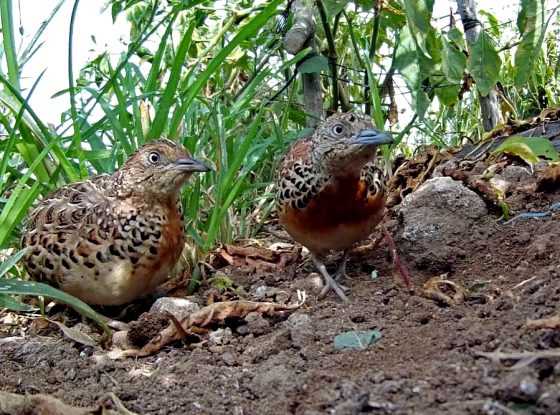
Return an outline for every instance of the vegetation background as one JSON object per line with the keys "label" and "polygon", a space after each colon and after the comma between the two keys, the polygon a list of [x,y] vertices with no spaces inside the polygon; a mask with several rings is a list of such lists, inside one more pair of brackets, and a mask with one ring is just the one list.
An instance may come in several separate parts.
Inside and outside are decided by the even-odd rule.
{"label": "vegetation background", "polygon": [[[34,34],[22,36],[15,10],[30,1],[0,0],[2,47],[0,78],[0,247],[8,258],[0,267],[0,306],[25,307],[6,294],[45,294],[46,287],[29,283],[20,284],[12,277],[26,277],[16,265],[22,222],[35,200],[64,184],[118,168],[135,148],[161,135],[182,142],[191,152],[213,165],[216,173],[197,176],[182,194],[189,235],[195,243],[194,262],[218,244],[255,235],[273,210],[274,176],[280,155],[292,141],[309,132],[315,118],[304,104],[304,79],[318,80],[322,116],[333,111],[354,109],[370,114],[378,126],[400,133],[398,142],[383,154],[389,159],[400,153],[410,156],[418,145],[456,146],[467,141],[480,141],[487,127],[482,122],[481,98],[496,96],[498,121],[521,120],[559,103],[559,1],[525,0],[508,5],[509,13],[490,13],[485,2],[461,1],[449,3],[450,13],[435,15],[433,0],[302,0],[294,1],[206,0],[114,0],[106,2],[105,12],[115,21],[128,21],[129,33],[117,41],[122,47],[117,55],[97,44],[98,54],[82,66],[74,67],[76,33],[80,31],[76,18],[84,4],[74,0],[65,31],[68,52],[66,70],[67,85],[53,96],[68,103],[58,120],[44,119],[42,110],[34,107],[34,94],[43,81],[44,71],[31,80],[21,78],[35,55],[43,52],[44,33],[66,1],[59,0]],[[309,10],[316,23],[314,40],[293,56],[285,51],[283,40],[298,18],[297,6]],[[466,41],[457,4],[476,6],[480,32],[474,41]]]}

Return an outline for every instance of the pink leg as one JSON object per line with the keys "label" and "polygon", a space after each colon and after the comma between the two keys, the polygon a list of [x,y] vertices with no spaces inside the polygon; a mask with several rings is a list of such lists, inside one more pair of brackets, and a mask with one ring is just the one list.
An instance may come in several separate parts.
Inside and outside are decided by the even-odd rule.
{"label": "pink leg", "polygon": [[384,235],[384,238],[389,248],[393,261],[393,265],[397,270],[401,276],[406,288],[411,289],[413,286],[410,274],[407,268],[401,261],[397,251],[396,245],[393,238],[387,230],[382,226],[382,231]]}

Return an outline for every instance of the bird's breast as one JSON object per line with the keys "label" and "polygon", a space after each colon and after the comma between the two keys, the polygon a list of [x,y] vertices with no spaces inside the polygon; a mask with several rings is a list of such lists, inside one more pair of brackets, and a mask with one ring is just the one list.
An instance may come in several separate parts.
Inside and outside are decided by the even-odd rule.
{"label": "bird's breast", "polygon": [[348,177],[332,179],[315,197],[311,199],[305,208],[299,209],[289,206],[285,206],[280,209],[279,216],[280,221],[293,238],[317,253],[332,249],[344,249],[356,242],[367,237],[383,216],[385,207],[383,193],[372,194],[368,193],[367,183],[359,178]]}

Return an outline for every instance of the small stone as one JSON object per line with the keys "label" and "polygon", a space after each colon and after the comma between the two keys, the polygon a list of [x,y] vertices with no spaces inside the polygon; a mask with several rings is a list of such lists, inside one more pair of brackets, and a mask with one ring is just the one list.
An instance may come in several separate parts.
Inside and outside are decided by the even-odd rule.
{"label": "small stone", "polygon": [[511,165],[507,165],[501,174],[503,178],[509,182],[516,183],[520,182],[524,179],[532,177],[530,172],[526,167]]}
{"label": "small stone", "polygon": [[247,327],[249,332],[255,335],[261,335],[269,332],[270,328],[270,324],[260,313],[254,312],[250,312],[245,318],[247,323]]}
{"label": "small stone", "polygon": [[113,345],[123,350],[130,349],[131,347],[130,343],[128,341],[128,331],[118,331],[113,333],[112,340]]}
{"label": "small stone", "polygon": [[187,298],[169,297],[163,297],[156,300],[150,309],[150,313],[163,313],[161,314],[169,313],[173,315],[177,320],[181,320],[185,318],[194,312],[198,311],[200,308],[198,304],[192,300]]}
{"label": "small stone", "polygon": [[304,278],[295,280],[293,285],[294,289],[298,289],[315,295],[319,294],[322,290],[324,286],[324,283],[322,278],[317,272],[313,272]]}
{"label": "small stone", "polygon": [[263,300],[267,296],[267,292],[269,289],[269,287],[265,285],[261,285],[263,286],[258,286],[255,290],[255,299],[259,300]]}
{"label": "small stone", "polygon": [[541,394],[541,384],[534,372],[530,370],[519,370],[508,375],[498,386],[495,394],[498,399],[505,401],[510,401],[522,403],[536,402]]}
{"label": "small stone", "polygon": [[231,329],[228,327],[224,329],[218,329],[209,333],[209,341],[210,345],[225,345],[229,343],[233,337]]}
{"label": "small stone", "polygon": [[284,324],[289,331],[291,340],[294,345],[299,348],[303,348],[309,341],[315,339],[315,332],[311,318],[308,314],[296,312],[296,313],[291,314]]}
{"label": "small stone", "polygon": [[222,359],[225,364],[229,366],[234,366],[236,363],[236,358],[234,354],[230,352],[226,352],[222,354]]}

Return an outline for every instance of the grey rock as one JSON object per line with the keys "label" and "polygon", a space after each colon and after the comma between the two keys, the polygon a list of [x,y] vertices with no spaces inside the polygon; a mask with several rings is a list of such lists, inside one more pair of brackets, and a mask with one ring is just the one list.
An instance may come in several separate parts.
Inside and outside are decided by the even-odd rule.
{"label": "grey rock", "polygon": [[520,182],[525,179],[532,177],[530,171],[525,167],[513,165],[509,165],[504,168],[501,174],[503,178],[507,181],[511,183],[516,183]]}
{"label": "grey rock", "polygon": [[536,402],[539,398],[541,394],[541,384],[533,370],[527,369],[525,370],[519,370],[509,374],[508,376],[503,379],[497,387],[495,393],[495,397],[503,401],[510,401],[523,403]]}
{"label": "grey rock", "polygon": [[293,345],[299,348],[303,348],[308,343],[314,340],[315,336],[315,329],[311,318],[308,314],[297,312],[292,314],[291,314],[284,324],[289,331]]}
{"label": "grey rock", "polygon": [[474,224],[488,213],[485,203],[477,194],[466,187],[460,182],[447,177],[437,177],[427,181],[414,192],[406,196],[401,205],[399,212],[402,229],[401,239],[403,244],[402,250],[411,256],[416,263],[417,267],[444,271],[450,259],[461,254],[460,248],[464,235],[470,233]]}
{"label": "grey rock", "polygon": [[247,327],[249,332],[255,335],[261,335],[270,332],[270,324],[260,313],[254,312],[250,312],[245,318],[247,323]]}
{"label": "grey rock", "polygon": [[150,313],[169,313],[179,320],[183,319],[192,313],[200,309],[199,305],[191,299],[187,298],[169,297],[161,297],[154,302],[150,309]]}
{"label": "grey rock", "polygon": [[209,333],[209,338],[208,340],[210,345],[216,345],[216,346],[228,344],[231,340],[233,336],[231,329],[228,327],[224,329],[221,328],[216,330]]}

